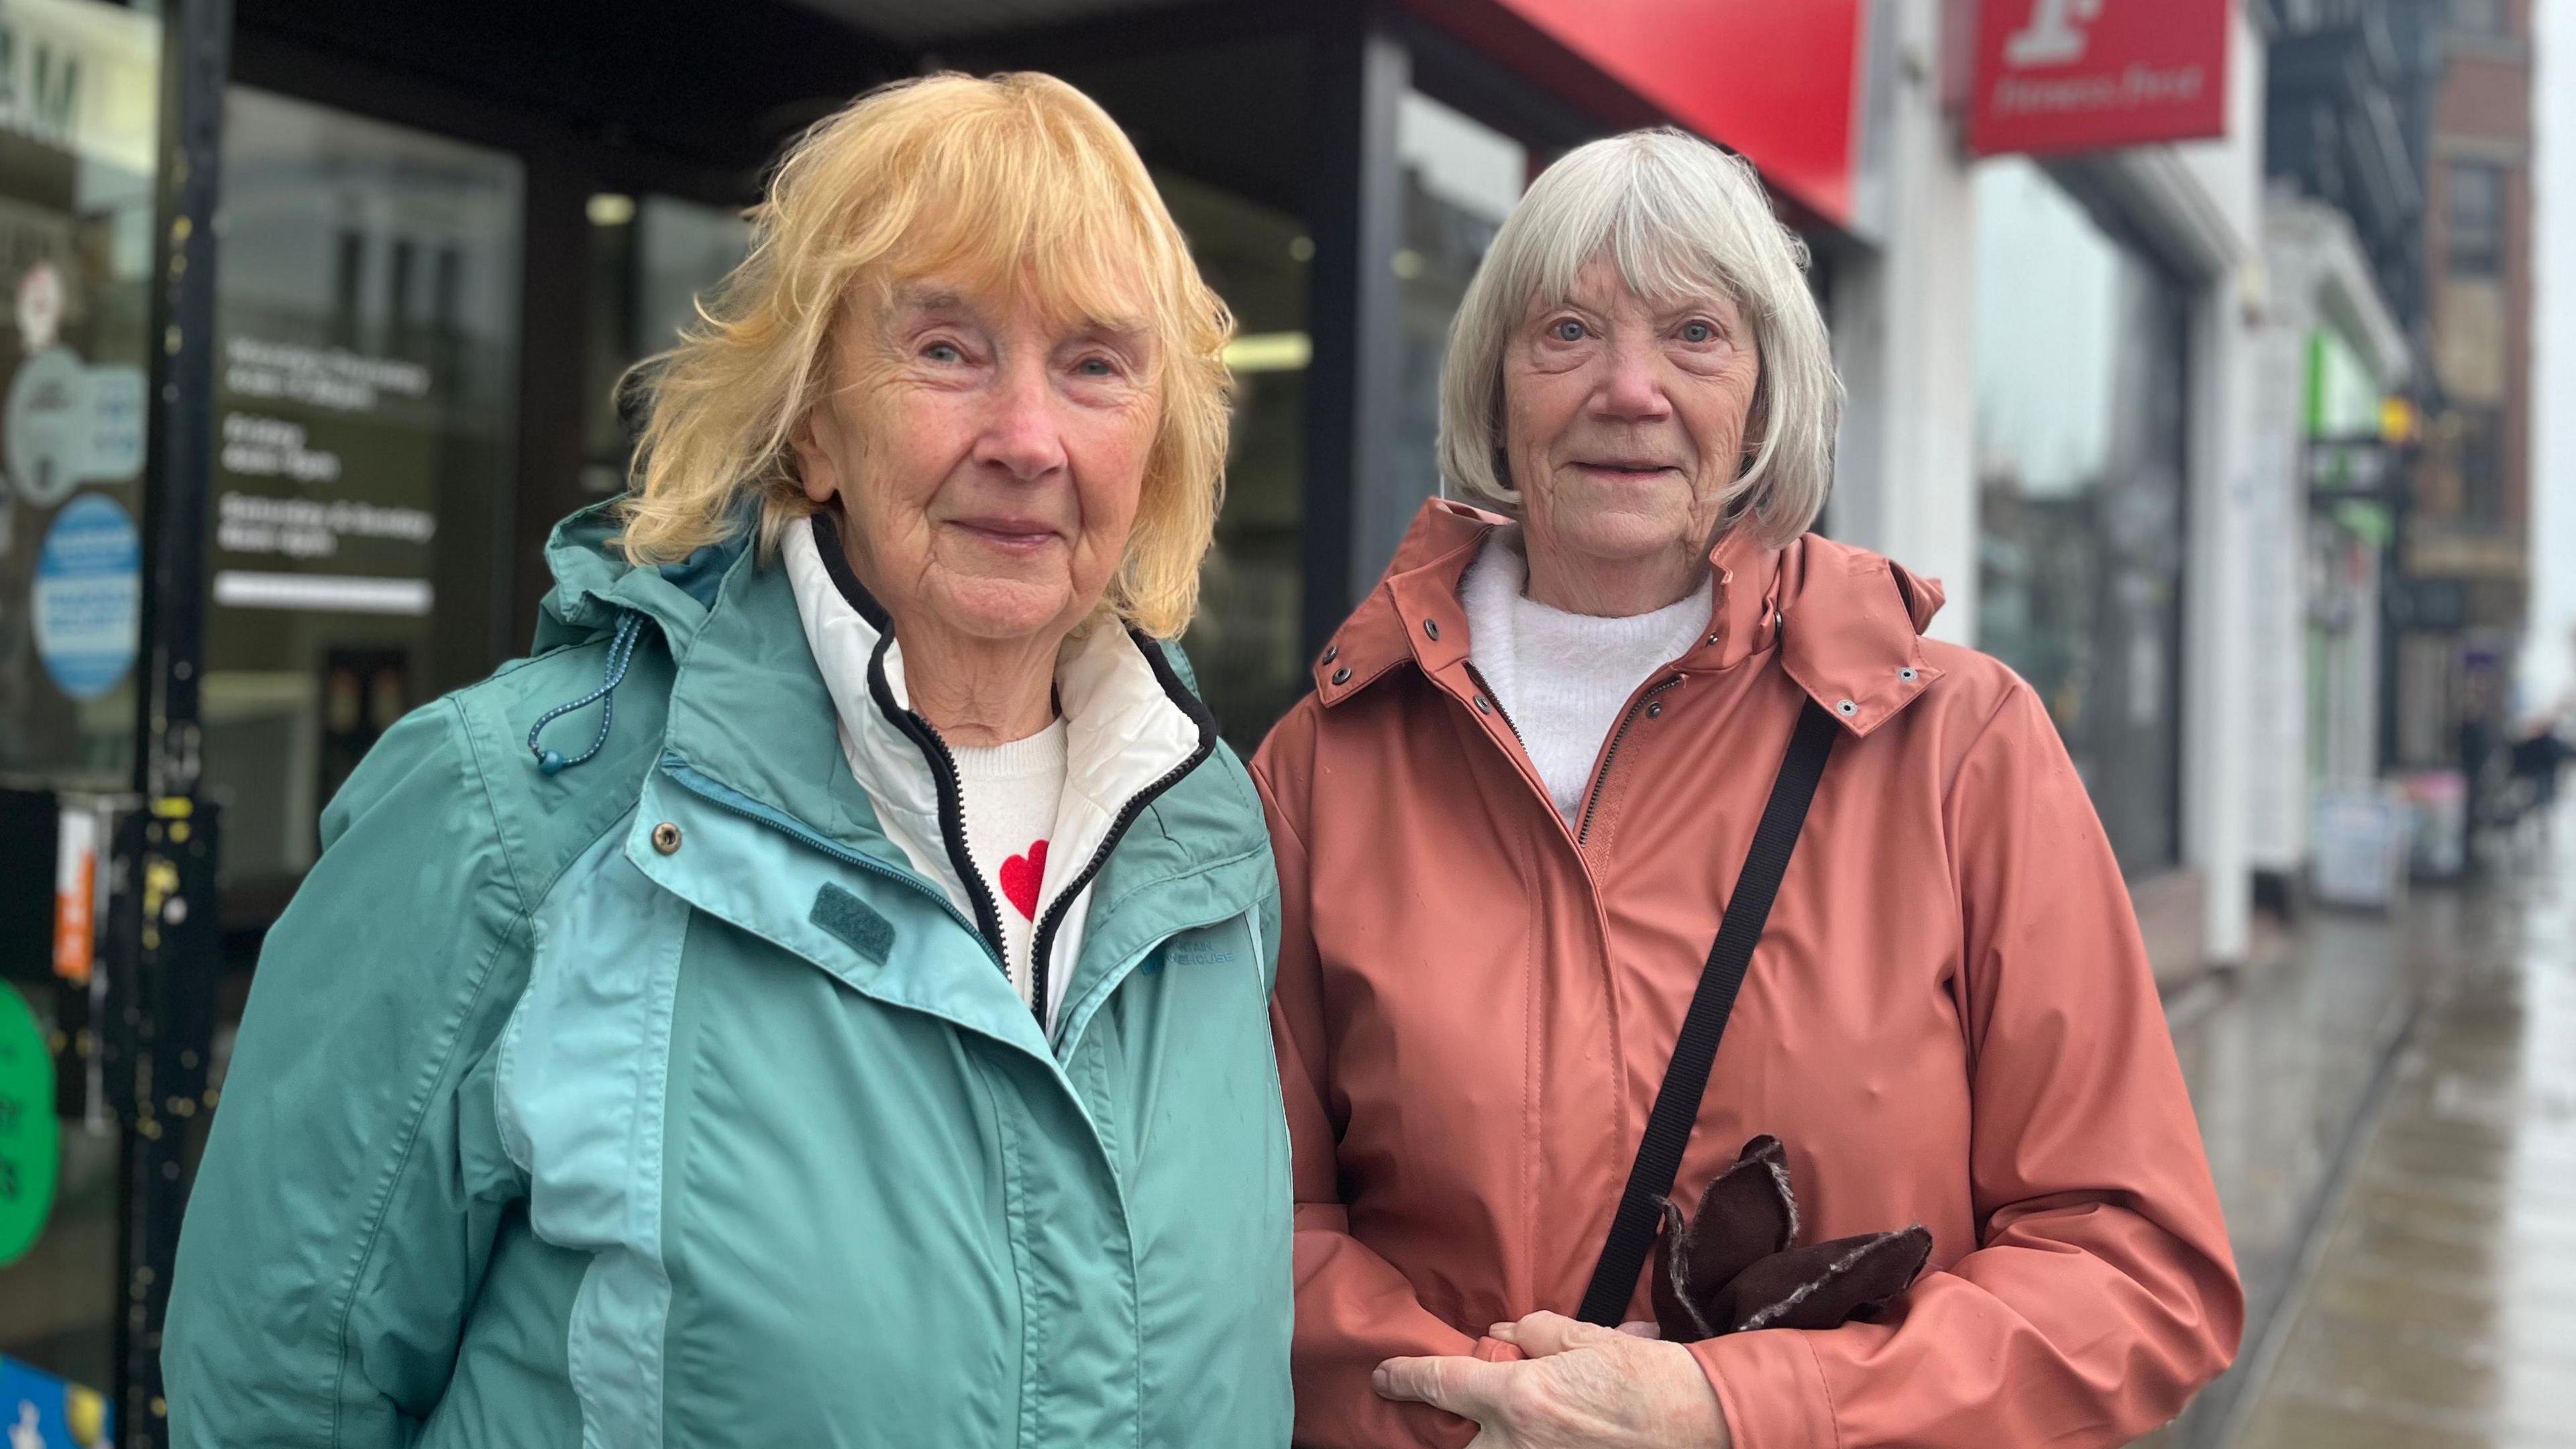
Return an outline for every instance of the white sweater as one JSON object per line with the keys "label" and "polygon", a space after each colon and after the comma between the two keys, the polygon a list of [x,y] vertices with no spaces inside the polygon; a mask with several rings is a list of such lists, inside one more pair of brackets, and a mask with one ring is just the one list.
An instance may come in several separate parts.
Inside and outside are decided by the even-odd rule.
{"label": "white sweater", "polygon": [[1569,614],[1525,597],[1526,561],[1497,529],[1470,566],[1460,590],[1470,629],[1470,659],[1515,727],[1554,804],[1570,826],[1576,823],[1597,758],[1629,698],[1657,669],[1687,652],[1711,623],[1714,579],[1705,579],[1690,596],[1664,608],[1628,618]]}
{"label": "white sweater", "polygon": [[993,747],[953,747],[968,852],[995,904],[1003,934],[1008,971],[1024,1002],[1032,999],[1034,919],[1042,909],[1040,891],[1067,771],[1067,732],[1060,718],[1035,735]]}

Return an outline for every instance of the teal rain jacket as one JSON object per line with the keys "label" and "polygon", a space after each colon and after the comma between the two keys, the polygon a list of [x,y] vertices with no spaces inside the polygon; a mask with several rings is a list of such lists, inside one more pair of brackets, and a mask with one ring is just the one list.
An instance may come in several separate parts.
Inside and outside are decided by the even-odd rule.
{"label": "teal rain jacket", "polygon": [[1178,651],[1134,641],[1204,737],[1189,766],[1128,807],[1095,858],[1087,918],[1048,1033],[1013,990],[985,933],[889,840],[847,759],[783,569],[738,544],[664,569],[625,567],[597,510],[566,522],[549,549],[557,580],[534,656],[412,714],[385,736],[325,814],[323,856],[268,939],[183,1231],[163,1358],[174,1441],[182,1446],[529,1446],[637,1449],[731,1446],[1284,1445],[1290,1431],[1291,1205],[1286,1134],[1266,1014],[1278,912],[1272,860],[1251,783],[1189,692]]}

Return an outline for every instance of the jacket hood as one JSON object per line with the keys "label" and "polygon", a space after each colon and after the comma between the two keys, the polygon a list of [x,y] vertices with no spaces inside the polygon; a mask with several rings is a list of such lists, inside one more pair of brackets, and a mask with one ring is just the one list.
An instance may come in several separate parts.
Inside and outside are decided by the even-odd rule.
{"label": "jacket hood", "polygon": [[555,525],[544,554],[555,583],[543,600],[534,645],[536,653],[581,640],[613,626],[622,613],[640,613],[655,622],[675,647],[694,635],[714,605],[726,573],[749,552],[756,530],[747,519],[726,541],[700,549],[681,562],[655,566],[631,565],[614,542],[621,529],[617,498],[584,507]]}
{"label": "jacket hood", "polygon": [[[1683,673],[1725,670],[1776,648],[1786,674],[1856,736],[1865,736],[1920,695],[1943,672],[1925,661],[1921,635],[1945,600],[1941,586],[1877,554],[1810,534],[1777,549],[1762,548],[1745,533],[1730,531],[1709,553],[1715,576],[1710,626],[1698,645],[1676,662]],[[1363,690],[1401,664],[1411,663],[1429,675],[1460,664],[1468,658],[1470,634],[1459,586],[1467,569],[1494,530],[1518,527],[1508,519],[1455,501],[1433,498],[1422,506],[1378,584],[1338,631],[1313,668],[1318,698],[1329,709]]]}

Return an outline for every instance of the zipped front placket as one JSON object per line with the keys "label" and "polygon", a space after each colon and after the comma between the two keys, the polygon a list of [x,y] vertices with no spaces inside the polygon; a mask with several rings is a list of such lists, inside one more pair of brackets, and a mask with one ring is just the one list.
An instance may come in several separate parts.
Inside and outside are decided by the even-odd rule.
{"label": "zipped front placket", "polygon": [[[889,710],[898,727],[923,753],[933,775],[944,842],[952,866],[975,907],[980,926],[978,931],[1008,975],[1005,939],[998,908],[972,856],[966,833],[962,788],[952,753],[934,727],[914,710]],[[1032,993],[1043,1001],[1042,991]]]}
{"label": "zipped front placket", "polygon": [[1511,732],[1526,755],[1528,746],[1524,736],[1497,693],[1492,688],[1471,659],[1466,664],[1467,673],[1481,694],[1489,703]]}
{"label": "zipped front placket", "polygon": [[1032,1004],[1044,1029],[1051,953],[1055,934],[1072,903],[1104,866],[1120,840],[1146,807],[1204,762],[1213,751],[1214,737],[1204,735],[1201,744],[1187,759],[1133,797],[1113,820],[1109,831],[1085,867],[1062,888],[1049,905],[1033,936],[1032,965]]}
{"label": "zipped front placket", "polygon": [[1032,1006],[1043,1034],[1046,1028],[1050,961],[1055,935],[1072,901],[1086,889],[1143,810],[1213,755],[1218,739],[1213,718],[1176,677],[1158,646],[1131,629],[1129,635],[1170,701],[1194,722],[1199,732],[1199,743],[1185,759],[1128,800],[1088,862],[1051,901],[1032,938]]}
{"label": "zipped front placket", "polygon": [[1621,747],[1639,713],[1658,695],[1680,684],[1683,676],[1676,674],[1641,692],[1630,704],[1610,742],[1586,802],[1576,837],[1578,847],[1586,843],[1601,794],[1605,787]]}

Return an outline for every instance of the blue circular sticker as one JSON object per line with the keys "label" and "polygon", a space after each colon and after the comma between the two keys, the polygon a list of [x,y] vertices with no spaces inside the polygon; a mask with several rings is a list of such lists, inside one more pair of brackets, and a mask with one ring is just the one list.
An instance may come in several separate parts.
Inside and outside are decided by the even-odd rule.
{"label": "blue circular sticker", "polygon": [[141,591],[139,535],[123,509],[111,499],[93,492],[75,499],[57,515],[45,537],[36,564],[31,604],[35,643],[47,671],[64,692],[81,700],[109,693],[126,675],[136,659]]}

